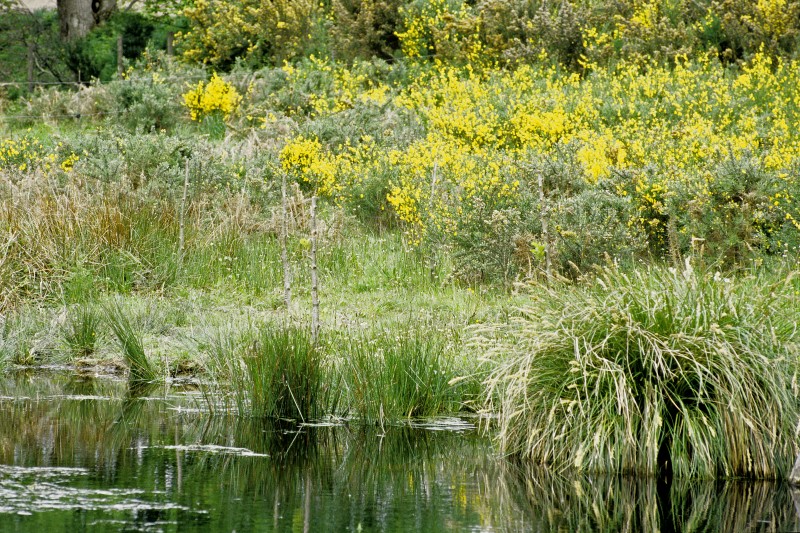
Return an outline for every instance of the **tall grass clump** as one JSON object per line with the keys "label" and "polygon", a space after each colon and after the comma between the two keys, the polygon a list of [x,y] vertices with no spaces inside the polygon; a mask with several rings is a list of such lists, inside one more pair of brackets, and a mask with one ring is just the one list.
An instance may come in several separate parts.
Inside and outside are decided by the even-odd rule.
{"label": "tall grass clump", "polygon": [[140,334],[136,330],[122,309],[118,304],[107,307],[106,312],[111,329],[118,341],[124,358],[129,367],[131,382],[139,382],[155,381],[156,377],[156,370],[146,355]]}
{"label": "tall grass clump", "polygon": [[348,343],[343,354],[345,379],[349,392],[352,410],[365,420],[381,422],[385,419],[391,419],[430,416],[457,411],[463,405],[459,386],[450,383],[458,376],[450,358],[446,340],[434,332],[413,329],[394,334],[379,333],[370,337],[355,338]]}
{"label": "tall grass clump", "polygon": [[797,375],[798,365],[797,303],[790,279],[759,275],[729,280],[717,274],[694,272],[688,262],[684,270],[649,268],[626,274],[609,268],[587,285],[538,287],[516,321],[487,328],[482,332],[494,347],[489,358],[493,366],[486,383],[492,407],[500,413],[500,442],[505,452],[557,468],[606,473],[652,475],[669,472],[678,477],[718,477],[781,478],[787,476],[797,450],[795,435],[798,419]]}
{"label": "tall grass clump", "polygon": [[69,316],[63,330],[63,341],[70,355],[77,358],[88,357],[94,354],[96,350],[101,323],[100,317],[90,306],[80,306]]}
{"label": "tall grass clump", "polygon": [[336,401],[329,401],[336,390],[325,383],[322,356],[311,341],[310,331],[296,326],[264,326],[246,346],[239,365],[231,368],[231,382],[240,413],[247,412],[256,417],[291,418],[305,420],[325,415]]}

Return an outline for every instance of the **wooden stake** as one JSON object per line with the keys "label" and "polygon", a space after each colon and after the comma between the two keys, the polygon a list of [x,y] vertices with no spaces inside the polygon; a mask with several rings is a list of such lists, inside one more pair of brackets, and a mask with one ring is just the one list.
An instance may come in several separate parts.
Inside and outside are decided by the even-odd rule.
{"label": "wooden stake", "polygon": [[284,274],[284,301],[287,314],[291,306],[291,271],[289,262],[287,249],[288,229],[287,201],[286,190],[286,174],[282,172],[282,183],[281,187],[282,201],[282,212],[281,223],[282,227],[281,234],[281,256]]}
{"label": "wooden stake", "polygon": [[117,40],[117,74],[120,79],[123,77],[123,39],[122,35],[118,35]]}
{"label": "wooden stake", "polygon": [[166,53],[169,57],[174,55],[174,44],[173,46],[174,38],[174,32],[170,31],[166,35]]}
{"label": "wooden stake", "polygon": [[316,255],[317,247],[316,196],[312,196],[311,201],[310,222],[311,228],[311,250],[310,254],[311,268],[311,275],[312,315],[312,341],[315,346],[317,345],[320,326],[319,317],[318,271],[317,270],[317,260]]}
{"label": "wooden stake", "polygon": [[[431,188],[429,203],[429,216],[432,216],[434,207],[434,201],[437,178],[438,165],[438,161],[435,161],[432,173]],[[430,276],[431,280],[435,280],[436,269],[438,263],[435,250],[431,246],[430,251]]]}
{"label": "wooden stake", "polygon": [[187,197],[189,181],[189,159],[186,157],[185,164],[185,177],[180,211],[179,232],[179,263],[182,264],[184,255],[185,233],[185,217]]}
{"label": "wooden stake", "polygon": [[546,277],[549,282],[552,278],[552,255],[548,223],[548,212],[544,188],[543,174],[540,170],[537,176],[540,204],[540,214],[542,225],[542,236],[544,240],[545,254],[545,259]]}
{"label": "wooden stake", "polygon": [[29,41],[27,48],[27,85],[28,93],[32,94],[34,90],[34,43]]}

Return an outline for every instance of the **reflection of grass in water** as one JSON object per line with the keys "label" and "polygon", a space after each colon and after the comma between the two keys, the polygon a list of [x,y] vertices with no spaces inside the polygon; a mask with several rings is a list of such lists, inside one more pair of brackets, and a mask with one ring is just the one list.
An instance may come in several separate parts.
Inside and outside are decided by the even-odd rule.
{"label": "reflection of grass in water", "polygon": [[102,396],[119,397],[118,383],[105,381],[85,381],[66,376],[19,375],[4,381],[2,394],[23,398],[39,398],[35,401],[22,399],[0,404],[3,414],[0,418],[0,462],[7,464],[81,465],[91,463],[103,465],[113,462],[118,451],[108,444],[107,431],[113,422],[120,403],[114,400],[63,399],[63,395],[78,396]]}
{"label": "reflection of grass in water", "polygon": [[[477,467],[487,462],[487,439],[392,426],[386,427],[383,436],[373,428],[358,425],[356,430],[344,427],[299,428],[271,420],[217,417],[193,435],[186,435],[187,442],[219,443],[269,454],[269,458],[234,457],[222,454],[193,454],[190,469],[195,478],[223,476],[232,495],[253,492],[270,501],[277,501],[284,516],[305,509],[308,486],[312,495],[313,523],[331,524],[329,530],[344,530],[351,526],[340,521],[348,518],[367,524],[390,517],[402,517],[407,525],[410,516],[416,516],[424,530],[441,530],[448,519],[457,516],[464,523],[478,519],[475,509],[480,503],[474,498],[466,499],[466,493],[453,494],[453,487],[470,483]],[[456,495],[460,498],[458,506],[443,513],[433,502],[451,501]],[[348,509],[344,517],[340,505],[345,505]]]}
{"label": "reflection of grass in water", "polygon": [[[149,398],[153,389],[124,388],[121,382],[63,380],[49,381],[27,376],[20,381],[3,386],[3,392],[34,397],[93,394],[114,396],[117,401],[22,401],[2,403],[4,416],[0,418],[0,463],[96,466],[110,480],[125,479],[143,489],[164,489],[165,466],[173,474],[180,468],[185,490],[174,495],[192,502],[201,493],[206,503],[238,510],[242,494],[277,503],[282,517],[275,529],[292,529],[291,519],[305,519],[306,504],[311,506],[312,524],[331,524],[329,530],[344,530],[359,523],[386,530],[400,529],[399,517],[426,530],[456,528],[462,524],[480,524],[485,529],[558,531],[743,531],[761,528],[766,521],[773,530],[790,530],[796,523],[789,491],[771,484],[710,484],[674,482],[670,485],[628,478],[562,477],[492,456],[486,438],[418,430],[408,427],[386,426],[384,435],[370,427],[301,428],[280,421],[247,417],[212,417],[167,411],[163,402]],[[212,444],[248,449],[271,457],[240,457],[222,453],[148,451],[140,464],[130,447],[143,443],[152,446],[167,444]],[[228,488],[222,494],[217,490],[221,483]]]}
{"label": "reflection of grass in water", "polygon": [[670,482],[665,479],[601,476],[565,477],[539,467],[509,461],[503,463],[503,474],[484,479],[485,486],[495,488],[494,499],[505,514],[510,509],[525,510],[528,527],[534,530],[583,532],[606,531],[675,531],[692,532],[761,530],[767,523],[771,531],[793,530],[798,524],[790,492],[785,486],[768,482],[718,482],[674,479]]}

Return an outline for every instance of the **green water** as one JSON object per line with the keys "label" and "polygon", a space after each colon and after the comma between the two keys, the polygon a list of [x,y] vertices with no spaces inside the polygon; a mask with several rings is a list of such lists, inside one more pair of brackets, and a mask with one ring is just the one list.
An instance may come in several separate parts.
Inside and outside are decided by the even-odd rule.
{"label": "green water", "polygon": [[7,376],[0,384],[0,531],[38,532],[123,531],[300,531],[797,531],[800,527],[791,490],[784,486],[764,483],[672,483],[612,478],[569,479],[515,465],[497,455],[488,438],[473,427],[474,419],[438,419],[378,427],[350,424],[308,426],[209,415],[199,393],[174,386],[131,391],[124,381],[77,377],[66,374],[44,374]]}

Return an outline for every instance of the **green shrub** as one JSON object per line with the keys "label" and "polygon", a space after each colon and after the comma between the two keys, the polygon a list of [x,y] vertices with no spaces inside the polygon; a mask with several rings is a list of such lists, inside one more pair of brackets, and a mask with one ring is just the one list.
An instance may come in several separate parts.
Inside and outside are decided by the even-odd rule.
{"label": "green shrub", "polygon": [[178,35],[178,45],[186,59],[212,65],[217,68],[228,69],[240,58],[251,65],[277,64],[313,54],[324,56],[327,51],[327,33],[325,29],[325,6],[315,0],[247,0],[242,2],[211,3],[198,3],[183,12],[189,21],[189,30]]}
{"label": "green shrub", "polygon": [[666,470],[679,477],[723,477],[782,478],[788,475],[796,454],[795,430],[798,421],[797,378],[798,364],[797,301],[790,278],[756,276],[729,280],[718,274],[695,272],[688,265],[685,271],[652,268],[627,274],[608,269],[588,285],[537,287],[516,321],[484,330],[495,337],[491,374],[486,382],[493,408],[500,413],[500,441],[503,451],[561,469],[618,474],[654,475]]}
{"label": "green shrub", "polygon": [[572,275],[590,270],[593,266],[604,265],[614,261],[622,261],[628,263],[646,251],[646,244],[638,228],[629,224],[633,214],[631,203],[628,198],[619,196],[601,186],[586,190],[574,196],[563,198],[553,207],[551,223],[554,228],[554,264],[562,273]]}
{"label": "green shrub", "polygon": [[105,112],[114,123],[124,125],[130,132],[149,132],[153,130],[172,130],[179,122],[183,116],[184,110],[180,104],[180,100],[176,84],[162,81],[151,76],[134,73],[124,80],[118,80],[111,82],[106,86],[110,99],[110,106]]}

